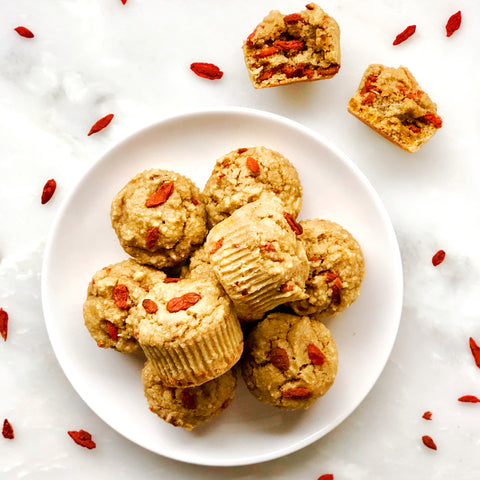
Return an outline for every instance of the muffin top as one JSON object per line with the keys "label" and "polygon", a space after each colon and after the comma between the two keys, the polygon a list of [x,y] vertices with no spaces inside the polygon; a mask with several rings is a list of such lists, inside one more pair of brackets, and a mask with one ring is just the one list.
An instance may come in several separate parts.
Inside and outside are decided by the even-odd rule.
{"label": "muffin top", "polygon": [[257,146],[248,148],[240,148],[229,153],[218,159],[211,175],[207,181],[204,189],[204,193],[209,225],[212,226],[230,216],[234,211],[248,203],[270,196],[276,196],[284,203],[286,211],[296,218],[300,211],[302,203],[302,189],[297,171],[287,158],[275,151],[263,146]]}
{"label": "muffin top", "polygon": [[320,321],[285,313],[272,313],[254,327],[246,341],[244,354],[242,358],[242,375],[251,393],[259,400],[281,408],[291,409],[306,408],[312,405],[318,398],[326,393],[333,383],[337,372],[338,360],[336,345],[328,329]]}
{"label": "muffin top", "polygon": [[224,323],[227,318],[236,317],[235,313],[231,307],[231,302],[219,284],[207,278],[198,278],[194,279],[182,279],[175,283],[166,283],[159,284],[150,291],[130,316],[129,320],[138,332],[138,341],[143,345],[157,346],[164,344],[174,345],[188,343],[197,338],[205,336],[219,325]]}
{"label": "muffin top", "polygon": [[309,263],[309,275],[306,285],[306,293],[310,296],[306,299],[289,304],[297,314],[302,315],[316,314],[316,318],[322,318],[339,313],[349,306],[359,296],[361,286],[365,273],[365,264],[361,247],[351,233],[337,223],[327,220],[314,219],[299,222],[304,232],[298,237],[304,243]]}
{"label": "muffin top", "polygon": [[228,407],[233,399],[237,381],[234,370],[230,370],[216,378],[199,386],[183,388],[167,387],[162,384],[161,380],[151,362],[147,361],[142,371],[142,380],[144,388],[144,393],[151,411],[168,423],[189,430],[211,419]]}
{"label": "muffin top", "polygon": [[191,180],[175,172],[157,169],[150,169],[142,172],[133,177],[114,197],[111,207],[111,223],[124,250],[140,262],[161,268],[174,265],[186,259],[194,249],[203,242],[206,234],[206,213],[200,192]]}
{"label": "muffin top", "polygon": [[149,290],[165,279],[165,274],[153,268],[139,264],[135,261],[130,259],[105,267],[94,274],[87,291],[87,297],[83,306],[83,313],[86,327],[99,346],[105,348],[113,348],[121,352],[128,353],[137,350],[138,346],[133,334],[132,328],[126,322],[131,308],[136,306]]}

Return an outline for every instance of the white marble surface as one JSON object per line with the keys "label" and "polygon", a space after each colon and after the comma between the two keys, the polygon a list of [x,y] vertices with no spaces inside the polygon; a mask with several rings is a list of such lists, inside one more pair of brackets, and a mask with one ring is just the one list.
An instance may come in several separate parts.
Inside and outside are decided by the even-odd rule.
{"label": "white marble surface", "polygon": [[[314,479],[324,473],[333,473],[336,479],[448,479],[469,480],[480,478],[480,406],[456,401],[461,394],[480,395],[480,370],[475,367],[467,343],[471,335],[480,343],[478,308],[480,298],[478,239],[480,232],[478,209],[480,202],[478,58],[480,5],[473,1],[326,0],[320,5],[337,19],[342,31],[342,67],[335,79],[255,92],[247,77],[240,47],[243,39],[270,9],[277,8],[286,13],[302,9],[305,2],[286,0],[201,1],[129,0],[125,6],[118,0],[59,0],[47,2],[17,0],[0,3],[0,305],[10,316],[8,341],[0,341],[0,421],[8,417],[15,430],[15,440],[0,439],[0,471],[2,479],[118,478],[219,479],[293,478]],[[66,194],[101,153],[141,127],[168,116],[195,108],[226,105],[257,108],[281,114],[316,130],[343,150],[365,173],[382,198],[395,228],[402,253],[405,292],[403,312],[398,336],[386,368],[367,398],[347,420],[321,440],[287,457],[256,465],[231,468],[209,468],[180,463],[148,452],[120,436],[89,410],[65,377],[49,343],[41,310],[40,281],[43,250],[54,216]],[[346,105],[368,63],[408,66],[422,86],[437,103],[445,124],[433,140],[412,156],[387,142],[346,112]],[[211,82],[197,77],[188,69],[191,61],[207,61],[217,63],[226,74],[220,81]],[[65,433],[80,427],[92,432],[98,448],[90,451],[76,446]],[[460,8],[463,15],[462,28],[448,39],[445,35],[445,21]],[[43,184],[52,176],[58,182],[58,190],[47,206],[39,204]],[[108,113],[116,114],[110,126],[99,134],[86,137],[92,123]],[[396,34],[412,23],[418,30],[410,40],[394,48],[391,44]],[[446,261],[435,269],[430,257],[442,247],[447,252]],[[20,38],[12,29],[21,24],[34,31],[35,39]],[[428,450],[421,444],[421,435],[432,435],[439,450]],[[433,411],[432,422],[420,418],[425,410]]]}

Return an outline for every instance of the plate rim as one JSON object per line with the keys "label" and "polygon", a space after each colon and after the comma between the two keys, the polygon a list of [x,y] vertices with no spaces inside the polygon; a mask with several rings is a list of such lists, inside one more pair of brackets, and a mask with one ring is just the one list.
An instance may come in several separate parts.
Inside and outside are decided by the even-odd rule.
{"label": "plate rim", "polygon": [[[178,461],[190,464],[208,466],[236,466],[256,464],[276,459],[293,453],[311,444],[331,432],[356,410],[376,384],[389,359],[398,334],[403,306],[403,270],[400,250],[393,224],[382,200],[366,176],[360,169],[342,150],[316,131],[299,122],[275,113],[249,107],[226,106],[222,107],[208,107],[185,110],[179,113],[167,116],[139,128],[103,150],[78,178],[63,199],[51,223],[43,252],[41,271],[41,298],[43,315],[49,341],[57,361],[70,384],[80,398],[99,419],[123,437],[153,453]],[[268,453],[246,456],[234,459],[229,457],[224,459],[220,458],[215,462],[208,460],[204,462],[199,459],[188,460],[180,455],[158,452],[139,440],[131,438],[97,413],[94,408],[84,398],[75,384],[67,367],[61,362],[53,340],[52,325],[48,318],[50,318],[49,304],[47,296],[48,265],[52,255],[52,246],[60,221],[84,179],[101,163],[104,158],[134,139],[165,124],[207,115],[226,115],[242,115],[259,117],[267,121],[273,121],[298,130],[322,143],[347,165],[368,191],[369,195],[374,199],[391,242],[395,249],[394,255],[391,261],[398,278],[394,281],[397,285],[395,300],[390,321],[395,320],[394,332],[385,351],[385,357],[376,367],[376,371],[373,376],[374,380],[359,397],[357,401],[345,414],[339,415],[320,432],[313,433],[298,441]]]}

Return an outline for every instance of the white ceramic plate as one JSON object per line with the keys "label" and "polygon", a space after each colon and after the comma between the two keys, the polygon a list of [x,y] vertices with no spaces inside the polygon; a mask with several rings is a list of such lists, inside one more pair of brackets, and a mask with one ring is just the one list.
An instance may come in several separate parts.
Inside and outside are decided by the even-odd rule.
{"label": "white ceramic plate", "polygon": [[[398,244],[389,218],[378,196],[368,181],[351,160],[316,133],[290,120],[268,113],[243,108],[223,108],[191,113],[164,120],[134,134],[106,153],[90,168],[62,205],[51,230],[44,257],[42,280],[42,296],[45,320],[52,345],[65,374],[79,394],[95,413],[114,429],[134,442],[154,452],[185,462],[208,465],[237,465],[255,463],[279,457],[304,447],[328,433],[351,413],[365,397],[379,376],[389,356],[399,325],[402,301],[402,272]],[[170,426],[148,410],[139,374],[144,363],[141,356],[131,356],[98,348],[83,325],[82,308],[89,279],[99,268],[126,258],[110,225],[109,211],[112,197],[136,173],[152,167],[174,170],[191,178],[202,189],[218,157],[236,148],[263,145],[279,151],[292,161],[298,170],[304,191],[304,203],[300,219],[319,217],[337,221],[351,232],[363,247],[366,263],[366,275],[359,299],[344,312],[327,322],[339,349],[339,369],[335,384],[328,393],[307,411],[280,411],[259,402],[247,391],[241,378],[233,405],[213,420],[191,432]]]}

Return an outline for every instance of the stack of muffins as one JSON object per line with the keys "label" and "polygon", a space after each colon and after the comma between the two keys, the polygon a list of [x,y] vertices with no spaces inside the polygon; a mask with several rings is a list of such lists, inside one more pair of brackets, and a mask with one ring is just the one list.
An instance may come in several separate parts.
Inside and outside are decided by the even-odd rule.
{"label": "stack of muffins", "polygon": [[149,408],[166,422],[189,430],[213,418],[232,402],[239,370],[251,394],[259,400],[279,408],[292,409],[307,408],[326,392],[334,382],[338,362],[336,345],[329,331],[321,321],[344,310],[358,297],[365,270],[363,254],[358,243],[348,231],[332,221],[316,219],[297,221],[302,202],[302,189],[296,169],[282,154],[265,147],[238,148],[219,158],[202,192],[187,178],[177,173],[158,169],[144,171],[132,178],[114,197],[111,208],[112,225],[124,250],[133,258],[101,269],[91,279],[83,309],[86,327],[99,347],[130,353],[141,348],[147,359],[141,375]]}

